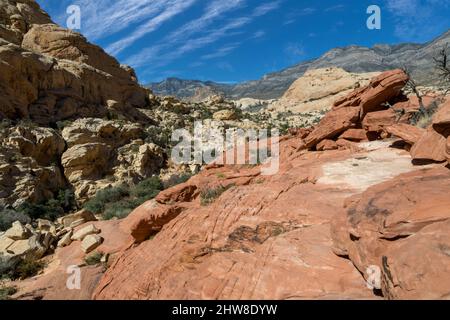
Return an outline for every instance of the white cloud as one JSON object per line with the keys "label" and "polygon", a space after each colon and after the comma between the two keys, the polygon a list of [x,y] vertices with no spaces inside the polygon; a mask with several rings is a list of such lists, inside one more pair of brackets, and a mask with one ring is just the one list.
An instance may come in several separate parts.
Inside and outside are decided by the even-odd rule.
{"label": "white cloud", "polygon": [[281,3],[281,1],[275,1],[271,2],[265,3],[257,7],[256,8],[253,13],[253,16],[256,17],[262,16],[268,14],[268,13],[277,9],[278,9]]}
{"label": "white cloud", "polygon": [[[144,49],[139,53],[128,58],[125,62],[135,67],[140,67],[148,65],[155,69],[164,66],[188,53],[216,42],[220,39],[242,33],[238,30],[249,24],[255,19],[272,11],[279,7],[280,1],[269,2],[258,6],[247,16],[243,16],[227,20],[224,25],[211,29],[206,28],[212,21],[209,17],[219,18],[226,12],[244,4],[244,2],[236,0],[229,2],[235,6],[225,5],[223,0],[216,0],[208,7],[203,15],[198,19],[190,22],[174,32],[157,44],[149,48]],[[215,52],[209,55],[214,57]],[[196,36],[197,32],[201,35]]]}
{"label": "white cloud", "polygon": [[305,55],[305,49],[302,43],[289,43],[285,48],[285,53],[292,58],[296,59]]}
{"label": "white cloud", "polygon": [[434,0],[386,0],[386,7],[393,16],[395,21],[395,35],[404,41],[426,41],[441,32],[443,28],[448,27],[449,18],[440,16],[442,9],[450,7],[450,1]]}
{"label": "white cloud", "polygon": [[166,7],[163,11],[146,23],[141,25],[128,36],[118,41],[107,47],[107,52],[114,55],[118,54],[136,41],[159,28],[161,25],[175,16],[183,12],[195,3],[198,0],[173,0],[168,2]]}
{"label": "white cloud", "polygon": [[76,0],[72,3],[81,6],[82,20],[82,32],[88,37],[93,40],[97,40],[108,36],[123,30],[134,24],[139,23],[156,15],[172,4],[172,0],[99,0],[95,1],[89,0]]}
{"label": "white cloud", "polygon": [[240,46],[241,43],[233,43],[222,47],[215,51],[215,52],[208,54],[202,56],[202,59],[206,60],[211,59],[222,57],[223,57],[227,55]]}

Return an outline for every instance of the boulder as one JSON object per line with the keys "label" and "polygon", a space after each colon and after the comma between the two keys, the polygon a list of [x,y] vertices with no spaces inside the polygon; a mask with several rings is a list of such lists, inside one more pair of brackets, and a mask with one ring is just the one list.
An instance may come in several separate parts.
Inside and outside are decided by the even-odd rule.
{"label": "boulder", "polygon": [[348,256],[367,280],[371,265],[381,269],[381,287],[384,297],[394,299],[440,299],[448,297],[449,279],[447,275],[450,270],[448,249],[450,245],[449,231],[450,201],[448,194],[450,187],[450,171],[442,166],[432,169],[424,169],[401,175],[394,179],[371,187],[366,191],[347,200],[345,212],[332,222],[332,233],[335,253],[342,256]]}
{"label": "boulder", "polygon": [[446,137],[450,136],[450,99],[448,99],[439,109],[435,115],[433,117],[433,127],[435,131]]}
{"label": "boulder", "polygon": [[109,160],[111,149],[108,145],[101,143],[89,143],[85,144],[76,145],[68,149],[62,156],[61,162],[64,169],[65,174],[68,179],[72,183],[87,179],[98,179],[102,177],[104,173],[108,170]]}
{"label": "boulder", "polygon": [[322,151],[333,150],[338,149],[338,146],[334,140],[325,139],[323,140],[317,144],[316,148],[318,151]]}
{"label": "boulder", "polygon": [[57,246],[60,247],[64,247],[70,245],[72,241],[71,236],[72,238],[73,232],[72,230],[67,233],[58,241]]}
{"label": "boulder", "polygon": [[161,192],[155,197],[155,201],[162,204],[169,204],[177,202],[182,202],[191,201],[194,195],[197,190],[197,186],[189,183],[184,183],[175,186],[171,188],[165,190]]}
{"label": "boulder", "polygon": [[431,161],[432,162],[443,162],[447,160],[445,150],[446,152],[446,139],[441,135],[435,131],[430,127],[425,133],[413,146],[411,150],[411,154],[413,161],[418,163]]}
{"label": "boulder", "polygon": [[15,240],[12,239],[4,235],[3,235],[1,236],[0,237],[0,253],[3,253],[7,251],[8,247],[12,245],[13,244]]}
{"label": "boulder", "polygon": [[92,224],[82,228],[75,232],[74,233],[71,238],[71,240],[76,241],[82,241],[86,236],[94,234],[98,234],[102,231],[94,227],[96,226]]}
{"label": "boulder", "polygon": [[396,113],[391,109],[379,111],[369,113],[365,116],[363,120],[362,125],[364,129],[370,132],[379,132],[383,130],[383,129],[396,123],[397,117]]}
{"label": "boulder", "polygon": [[81,218],[81,219],[76,220],[71,223],[70,223],[69,227],[71,228],[75,228],[87,222],[83,219],[85,218]]}
{"label": "boulder", "polygon": [[30,238],[22,240],[17,240],[7,248],[7,253],[13,256],[24,258],[37,260],[43,257],[47,249],[41,241],[42,237],[39,235],[32,235]]}
{"label": "boulder", "polygon": [[384,72],[378,76],[371,80],[370,84],[349,94],[349,95],[339,100],[334,103],[334,109],[344,108],[352,106],[355,107],[357,106],[361,108],[361,120],[365,117],[367,113],[387,109],[383,104],[392,100],[400,95],[403,88],[408,81],[408,77],[405,72],[399,69]]}
{"label": "boulder", "polygon": [[38,223],[37,229],[42,232],[49,232],[53,234],[56,234],[56,228],[55,224],[48,220],[42,219],[37,219],[37,223]]}
{"label": "boulder", "polygon": [[339,136],[339,139],[345,139],[351,141],[358,142],[363,141],[367,141],[368,139],[366,130],[362,129],[349,129]]}
{"label": "boulder", "polygon": [[164,225],[178,216],[185,209],[181,206],[177,205],[160,205],[154,200],[150,200],[137,208],[121,223],[121,228],[132,236],[137,243],[143,242],[160,231]]}
{"label": "boulder", "polygon": [[75,227],[71,224],[77,221],[89,222],[92,221],[97,221],[95,215],[91,212],[85,209],[83,209],[77,212],[63,217],[58,219],[59,223],[63,225],[64,225],[65,228],[70,227]]}
{"label": "boulder", "polygon": [[83,240],[81,244],[81,249],[82,247],[83,252],[88,253],[94,250],[103,243],[103,239],[102,237],[98,235],[94,235],[90,234],[91,235],[87,235]]}
{"label": "boulder", "polygon": [[12,225],[12,227],[5,232],[4,236],[9,238],[13,240],[23,240],[27,239],[31,236],[31,232],[25,227],[24,227],[20,221],[15,221]]}
{"label": "boulder", "polygon": [[421,138],[426,132],[426,130],[418,127],[406,124],[394,124],[396,125],[389,126],[385,128],[386,132],[403,140],[407,143],[411,145],[413,145],[418,142]]}
{"label": "boulder", "polygon": [[235,111],[231,110],[222,110],[213,114],[213,119],[219,121],[225,121],[232,120],[236,120],[237,117]]}
{"label": "boulder", "polygon": [[328,67],[308,70],[289,87],[282,97],[269,105],[269,111],[276,112],[280,114],[289,110],[294,113],[305,113],[313,111],[327,111],[335,101],[346,96],[356,89],[366,86],[370,80],[379,74],[379,72],[365,73],[351,73],[336,67]]}
{"label": "boulder", "polygon": [[447,160],[449,163],[450,165],[450,137],[447,138],[446,147],[446,156]]}
{"label": "boulder", "polygon": [[325,139],[331,139],[337,136],[341,133],[355,125],[359,119],[360,107],[349,107],[347,108],[342,108],[330,111],[325,116],[311,134],[308,135],[304,140],[306,148],[310,148],[315,146],[321,141]]}
{"label": "boulder", "polygon": [[138,124],[126,121],[108,120],[97,118],[80,118],[63,128],[62,135],[68,146],[70,148],[76,145],[80,145],[90,143],[104,143],[114,148],[122,146],[134,140],[144,137],[143,127]]}

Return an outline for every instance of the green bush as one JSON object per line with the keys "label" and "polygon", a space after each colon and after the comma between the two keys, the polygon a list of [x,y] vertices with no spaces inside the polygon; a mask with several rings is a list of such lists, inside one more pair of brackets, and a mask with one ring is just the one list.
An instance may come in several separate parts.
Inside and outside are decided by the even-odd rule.
{"label": "green bush", "polygon": [[137,207],[147,200],[141,199],[136,199],[128,198],[107,205],[103,213],[103,217],[106,221],[115,218],[121,219],[126,217]]}
{"label": "green bush", "polygon": [[200,194],[201,206],[206,206],[212,203],[218,198],[226,191],[232,187],[233,187],[233,185],[223,186],[222,185],[214,188],[208,188],[201,191]]}
{"label": "green bush", "polygon": [[138,183],[135,187],[131,189],[131,196],[135,197],[136,198],[143,198],[150,199],[156,197],[161,190],[163,190],[163,186],[161,180],[157,177],[151,177]]}
{"label": "green bush", "polygon": [[103,254],[99,252],[94,252],[91,254],[84,258],[86,259],[85,260],[86,264],[91,266],[92,265],[96,265],[100,263],[103,256]]}
{"label": "green bush", "polygon": [[186,173],[182,173],[184,174],[175,175],[171,176],[164,184],[164,189],[167,189],[180,184],[188,181],[192,176],[192,174]]}
{"label": "green bush", "polygon": [[17,291],[16,287],[10,286],[6,286],[4,287],[0,287],[0,301],[3,300],[10,300],[10,296],[14,295]]}
{"label": "green bush", "polygon": [[12,223],[16,221],[20,221],[22,224],[26,224],[31,222],[31,221],[30,217],[21,212],[18,212],[14,210],[10,209],[2,209],[4,210],[0,210],[0,231],[5,231],[9,229],[12,225]]}
{"label": "green bush", "polygon": [[26,202],[19,206],[18,211],[19,211],[33,219],[38,219],[38,218],[50,220],[54,220],[63,215],[71,210],[75,208],[75,197],[73,191],[69,189],[65,190],[60,190],[56,198],[50,199],[43,203],[37,204]]}
{"label": "green bush", "polygon": [[45,263],[41,261],[26,258],[22,259],[13,267],[10,266],[6,268],[2,268],[2,273],[0,276],[0,278],[5,278],[13,280],[23,280],[37,275],[40,271],[44,269]]}
{"label": "green bush", "polygon": [[127,185],[123,185],[118,187],[112,187],[101,190],[97,192],[94,198],[85,203],[84,207],[85,209],[97,214],[102,213],[105,209],[107,204],[110,204],[118,201],[124,198],[129,196],[129,189]]}
{"label": "green bush", "polygon": [[124,185],[118,187],[101,190],[97,192],[96,196],[87,202],[84,206],[85,209],[97,214],[102,213],[104,219],[109,220],[116,217],[121,219],[127,216],[130,212],[143,203],[157,196],[160,191],[164,189],[163,185],[158,177],[152,177],[142,181],[136,185],[131,187]]}

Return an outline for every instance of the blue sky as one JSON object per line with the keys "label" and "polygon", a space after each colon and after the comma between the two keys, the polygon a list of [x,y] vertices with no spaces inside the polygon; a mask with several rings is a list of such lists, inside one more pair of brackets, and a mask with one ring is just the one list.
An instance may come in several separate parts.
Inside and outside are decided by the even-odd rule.
{"label": "blue sky", "polygon": [[[211,80],[219,82],[238,82],[259,78],[263,75],[321,55],[331,48],[354,44],[368,46],[378,43],[425,42],[450,29],[450,0],[302,0],[36,0],[58,24],[66,26],[66,8],[72,4],[80,5],[81,11],[81,32],[92,42],[101,46],[121,62],[134,66],[142,83],[158,81],[171,76],[188,79]],[[382,17],[382,30],[369,30],[365,23],[369,16],[366,12],[368,5],[380,5]]]}

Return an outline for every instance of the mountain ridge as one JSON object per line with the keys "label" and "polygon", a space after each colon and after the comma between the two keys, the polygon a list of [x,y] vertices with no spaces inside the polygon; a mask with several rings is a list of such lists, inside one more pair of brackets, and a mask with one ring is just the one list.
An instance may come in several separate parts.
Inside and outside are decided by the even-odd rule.
{"label": "mountain ridge", "polygon": [[410,71],[414,79],[420,84],[437,85],[432,58],[436,55],[438,49],[446,44],[450,43],[450,29],[439,36],[425,43],[376,44],[369,48],[364,46],[354,45],[333,48],[318,58],[304,61],[276,72],[269,73],[256,80],[252,80],[234,84],[222,84],[214,81],[186,80],[172,77],[156,83],[151,83],[146,86],[158,95],[172,95],[182,99],[198,99],[198,90],[212,92],[223,95],[230,99],[252,98],[257,99],[276,99],[282,96],[292,83],[309,70],[330,67],[339,67],[348,72],[361,73],[383,71],[406,66]]}

